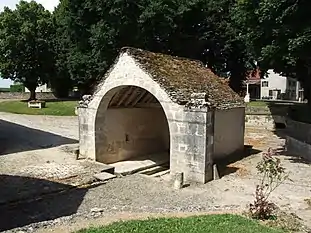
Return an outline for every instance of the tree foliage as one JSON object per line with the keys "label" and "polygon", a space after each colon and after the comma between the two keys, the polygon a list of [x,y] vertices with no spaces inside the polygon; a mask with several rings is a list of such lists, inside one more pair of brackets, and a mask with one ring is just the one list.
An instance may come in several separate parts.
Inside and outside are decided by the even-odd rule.
{"label": "tree foliage", "polygon": [[311,6],[311,2],[307,0],[239,0],[234,10],[234,19],[236,26],[241,31],[243,36],[248,43],[248,48],[257,59],[262,70],[272,69],[277,72],[287,76],[295,78],[302,82],[307,99],[311,102],[311,56],[310,52],[311,46],[311,17],[310,12]]}
{"label": "tree foliage", "polygon": [[52,88],[54,92],[57,97],[67,97],[70,90],[72,90],[74,83],[70,75],[68,67],[68,62],[69,51],[70,45],[66,28],[66,22],[63,16],[64,9],[64,2],[58,5],[58,6],[53,13],[53,23],[55,30],[54,30],[52,43],[53,45],[54,67],[54,74],[50,81]]}
{"label": "tree foliage", "polygon": [[53,53],[51,43],[51,36],[53,31],[52,16],[50,12],[44,9],[42,5],[38,4],[34,1],[29,2],[21,1],[15,10],[10,10],[9,8],[5,8],[3,12],[0,13],[0,73],[3,78],[10,79],[21,83],[30,90],[31,94],[30,99],[35,99],[35,90],[38,85],[46,83],[50,79],[50,75],[53,74]]}
{"label": "tree foliage", "polygon": [[234,4],[234,0],[181,0],[108,0],[104,1],[100,0],[63,0],[59,7],[58,18],[62,25],[62,33],[67,49],[62,64],[66,64],[72,81],[82,89],[89,90],[93,83],[101,78],[116,57],[121,47],[126,46],[138,47],[156,52],[161,52],[200,60],[207,64],[213,71],[222,76],[231,76],[230,80],[233,88],[237,90],[240,86],[240,81],[245,77],[245,73],[252,64],[242,37],[238,37],[238,32],[233,26],[231,18],[231,9]]}

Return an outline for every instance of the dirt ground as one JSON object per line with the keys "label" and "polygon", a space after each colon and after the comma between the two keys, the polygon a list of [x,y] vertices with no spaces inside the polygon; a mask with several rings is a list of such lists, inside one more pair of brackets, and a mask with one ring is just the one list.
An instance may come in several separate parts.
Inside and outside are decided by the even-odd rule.
{"label": "dirt ground", "polygon": [[[173,190],[167,181],[167,177],[153,178],[137,174],[111,180],[103,184],[92,183],[93,175],[102,169],[99,164],[76,159],[75,155],[70,152],[77,147],[78,131],[77,117],[28,116],[0,113],[0,220],[0,231],[9,232],[69,232],[88,226],[105,224],[120,219],[143,218],[149,216],[186,215],[225,212],[242,212],[253,199],[254,190],[258,180],[256,172],[256,163],[261,159],[262,151],[266,151],[269,147],[282,149],[285,143],[283,132],[270,132],[263,129],[246,129],[245,145],[253,145],[251,155],[228,166],[222,173],[221,179],[210,182],[204,185],[198,184],[192,184],[181,190]],[[311,196],[311,166],[308,162],[290,156],[283,152],[279,157],[289,173],[290,179],[278,188],[271,198],[281,209],[298,216],[302,222],[311,228],[311,208],[307,201]]]}

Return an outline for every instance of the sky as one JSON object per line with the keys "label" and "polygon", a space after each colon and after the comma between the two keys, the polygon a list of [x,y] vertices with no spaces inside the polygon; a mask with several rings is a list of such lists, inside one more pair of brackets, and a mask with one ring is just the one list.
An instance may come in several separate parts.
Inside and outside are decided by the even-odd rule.
{"label": "sky", "polygon": [[[59,1],[60,0],[37,0],[35,1],[41,4],[48,10],[53,11],[56,6],[58,5]],[[4,10],[2,9],[6,6],[7,6],[12,9],[14,9],[17,3],[18,5],[19,1],[20,0],[0,0],[0,12]],[[0,87],[8,87],[13,83],[9,80],[5,80],[0,77]],[[29,2],[31,0],[25,0]]]}

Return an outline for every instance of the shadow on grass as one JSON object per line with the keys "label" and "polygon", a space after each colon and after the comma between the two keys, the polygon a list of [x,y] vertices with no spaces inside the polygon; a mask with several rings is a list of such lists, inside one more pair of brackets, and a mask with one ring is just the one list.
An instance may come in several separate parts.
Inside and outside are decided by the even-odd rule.
{"label": "shadow on grass", "polygon": [[20,125],[6,121],[0,119],[0,155],[2,155],[32,150],[50,148],[59,146],[67,144],[73,144],[79,142],[76,140],[64,137],[51,133],[31,128]]}
{"label": "shadow on grass", "polygon": [[0,175],[0,224],[0,231],[9,230],[14,228],[21,227],[34,223],[51,220],[62,217],[71,215],[77,212],[77,210],[81,203],[87,191],[85,188],[79,189],[75,189],[71,186],[49,181],[47,180],[25,177],[2,175]]}
{"label": "shadow on grass", "polygon": [[[38,100],[42,100],[46,102],[67,102],[78,101],[81,99],[79,98],[71,97],[73,98],[66,98],[50,99],[44,99],[38,98]],[[30,100],[20,100],[20,102],[26,103]]]}

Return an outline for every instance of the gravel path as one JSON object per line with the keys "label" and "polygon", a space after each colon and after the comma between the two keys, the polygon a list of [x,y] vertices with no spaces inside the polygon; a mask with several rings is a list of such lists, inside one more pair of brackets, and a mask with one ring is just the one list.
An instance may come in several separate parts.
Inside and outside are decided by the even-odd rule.
{"label": "gravel path", "polygon": [[[78,140],[79,135],[78,134],[78,117],[74,116],[73,117],[55,116],[49,116],[27,115],[23,115],[6,113],[0,112],[0,126],[1,126],[0,130],[2,130],[3,124],[7,124],[7,122],[21,126],[26,128],[37,129],[37,130],[53,134],[60,135],[60,136],[76,140]],[[20,133],[14,130],[15,135]],[[6,130],[6,132],[13,131],[11,130]],[[32,137],[28,137],[29,139],[33,139]]]}
{"label": "gravel path", "polygon": [[[119,216],[140,216],[144,213],[203,213],[217,211],[243,211],[252,200],[255,187],[258,181],[258,177],[256,173],[256,164],[261,158],[261,151],[266,150],[270,147],[276,148],[284,146],[284,138],[271,132],[255,129],[248,129],[246,133],[246,144],[254,144],[254,154],[228,166],[223,172],[222,178],[203,185],[193,184],[181,190],[173,190],[167,181],[168,177],[154,178],[138,175],[133,175],[115,179],[103,184],[76,188],[71,185],[73,181],[70,177],[77,175],[78,178],[90,175],[93,170],[87,170],[85,165],[75,160],[73,156],[61,150],[59,146],[76,143],[77,136],[77,117],[26,116],[0,113],[0,134],[7,145],[21,145],[18,150],[13,150],[8,147],[0,153],[0,176],[2,183],[0,198],[0,231],[15,232],[70,232],[78,227],[87,227],[96,220],[97,224],[104,223],[109,219],[115,219]],[[284,210],[297,215],[307,224],[311,227],[311,210],[305,200],[311,197],[311,165],[301,160],[285,155],[280,155],[282,162],[289,172],[291,180],[279,187],[271,198],[279,206]],[[36,198],[30,197],[18,203],[1,203],[1,198],[16,195],[25,196],[32,194],[31,189],[43,196]],[[47,171],[59,175],[56,181],[47,177]]]}

